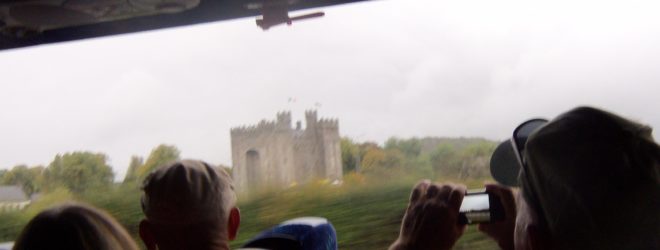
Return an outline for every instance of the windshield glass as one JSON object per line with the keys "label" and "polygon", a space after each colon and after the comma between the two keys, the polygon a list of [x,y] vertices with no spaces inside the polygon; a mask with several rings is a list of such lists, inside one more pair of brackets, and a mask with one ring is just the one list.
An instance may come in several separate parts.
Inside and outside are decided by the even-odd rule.
{"label": "windshield glass", "polygon": [[[242,173],[243,180],[235,180],[239,188],[248,189],[249,178],[266,179],[278,189],[262,190],[238,197],[243,217],[239,239],[233,243],[237,247],[261,231],[289,219],[302,216],[326,217],[336,226],[340,249],[383,249],[396,238],[410,188],[420,178],[466,183],[470,188],[478,188],[491,179],[487,161],[498,142],[508,138],[517,124],[530,118],[550,118],[579,105],[599,107],[655,127],[660,127],[659,100],[660,64],[660,21],[655,2],[571,1],[538,2],[506,0],[495,1],[375,1],[291,13],[295,15],[324,11],[325,16],[262,30],[250,18],[0,52],[0,139],[0,180],[4,186],[19,186],[30,202],[16,210],[0,211],[0,242],[13,241],[27,221],[39,211],[64,200],[81,200],[106,209],[137,238],[137,224],[142,217],[139,202],[139,182],[154,168],[172,159],[197,158],[236,172],[236,164],[257,169],[273,156],[250,145],[249,129],[267,129],[269,123],[277,125],[281,116],[292,132],[309,131],[313,123],[328,127],[321,142],[295,144],[322,148],[339,146],[330,161],[339,162],[331,175],[300,171],[297,163],[286,168],[294,177],[273,178],[271,172]],[[456,248],[495,247],[494,243],[471,227]],[[272,143],[272,150],[289,146]],[[80,167],[71,172],[53,170]]]}

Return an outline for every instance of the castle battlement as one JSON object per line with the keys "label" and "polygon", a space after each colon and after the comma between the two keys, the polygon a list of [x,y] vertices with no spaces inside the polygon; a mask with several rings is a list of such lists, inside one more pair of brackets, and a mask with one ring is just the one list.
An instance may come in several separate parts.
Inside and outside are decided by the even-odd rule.
{"label": "castle battlement", "polygon": [[317,115],[317,111],[315,110],[306,110],[305,112],[305,116],[312,116],[316,117]]}
{"label": "castle battlement", "polygon": [[289,111],[281,111],[283,112],[278,112],[276,115],[276,122],[282,124],[286,124],[290,125],[291,123],[291,112]]}
{"label": "castle battlement", "polygon": [[270,132],[274,131],[277,127],[278,123],[274,121],[270,121],[262,120],[257,125],[243,126],[235,127],[230,129],[231,135],[251,135],[266,132]]}
{"label": "castle battlement", "polygon": [[[242,135],[253,135],[267,132],[269,133],[279,129],[292,129],[292,120],[290,111],[281,111],[276,114],[276,120],[261,120],[257,125],[249,125],[230,128],[231,135],[241,136]],[[317,112],[316,110],[308,110],[304,112],[307,124],[307,128],[312,128],[316,127],[321,128],[329,128],[331,129],[338,128],[338,119],[334,118],[324,118],[318,119]]]}
{"label": "castle battlement", "polygon": [[324,128],[338,128],[338,119],[334,119],[322,118],[317,122],[317,126]]}

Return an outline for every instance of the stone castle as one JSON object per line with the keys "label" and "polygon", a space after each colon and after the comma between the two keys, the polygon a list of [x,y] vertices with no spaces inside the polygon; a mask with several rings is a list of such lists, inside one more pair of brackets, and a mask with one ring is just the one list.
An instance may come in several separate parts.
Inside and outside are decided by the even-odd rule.
{"label": "stone castle", "polygon": [[231,133],[232,160],[233,166],[232,174],[237,191],[243,192],[275,187],[285,187],[315,179],[327,179],[332,182],[341,181],[342,177],[342,172],[339,129],[337,119],[318,119],[316,111],[305,111],[306,127],[303,129],[300,121],[296,122],[296,127],[292,127],[291,112],[278,112],[275,122],[263,120],[258,124],[253,126],[232,128]]}

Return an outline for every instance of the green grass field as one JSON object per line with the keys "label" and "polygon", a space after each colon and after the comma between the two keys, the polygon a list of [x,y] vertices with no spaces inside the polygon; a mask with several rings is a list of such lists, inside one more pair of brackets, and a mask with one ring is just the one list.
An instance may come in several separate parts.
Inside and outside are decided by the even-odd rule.
{"label": "green grass field", "polygon": [[[317,183],[300,186],[281,191],[252,196],[248,199],[238,200],[242,215],[242,220],[238,239],[232,243],[232,248],[236,248],[260,232],[289,219],[306,216],[316,216],[328,218],[336,228],[340,249],[386,249],[397,237],[400,223],[413,181],[401,181],[396,184],[374,185],[353,182],[338,186]],[[94,193],[78,198],[106,210],[128,229],[138,242],[137,233],[138,224],[142,217],[139,201],[140,193],[136,187],[125,186],[99,193]],[[14,240],[25,223],[44,207],[57,203],[51,200],[49,204],[39,203],[20,213],[0,214],[0,242]],[[496,244],[471,226],[456,245],[455,249],[497,249]],[[480,187],[482,182],[475,182],[468,187]]]}
{"label": "green grass field", "polygon": [[[374,187],[366,186],[350,187],[310,186],[291,191],[274,194],[261,198],[257,198],[241,204],[243,219],[239,237],[232,246],[237,247],[262,230],[267,229],[287,219],[305,216],[318,216],[328,218],[336,228],[340,249],[386,249],[396,238],[412,184],[402,184]],[[470,226],[454,249],[497,249],[495,243],[484,235],[476,231],[476,227]]]}

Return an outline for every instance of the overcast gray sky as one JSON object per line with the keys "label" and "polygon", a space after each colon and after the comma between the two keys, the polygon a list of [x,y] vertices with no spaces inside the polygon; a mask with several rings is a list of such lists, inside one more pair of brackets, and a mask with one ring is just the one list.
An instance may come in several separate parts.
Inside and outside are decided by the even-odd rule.
{"label": "overcast gray sky", "polygon": [[326,17],[261,31],[252,18],[77,42],[0,52],[0,168],[9,168],[18,164],[47,165],[57,153],[85,150],[107,153],[118,179],[122,179],[131,155],[145,156],[160,143],[175,144],[186,158],[200,158],[216,164],[231,165],[229,131],[231,127],[255,123],[264,118],[273,119],[277,111],[292,110],[295,121],[303,118],[303,111],[319,104],[319,116],[339,118],[341,135],[383,143],[389,136],[476,136],[499,140],[505,138],[517,124],[531,117],[552,117],[577,105],[590,105],[607,109],[660,129],[660,16],[659,1],[542,1],[486,0],[482,1],[388,0],[324,8]]}

